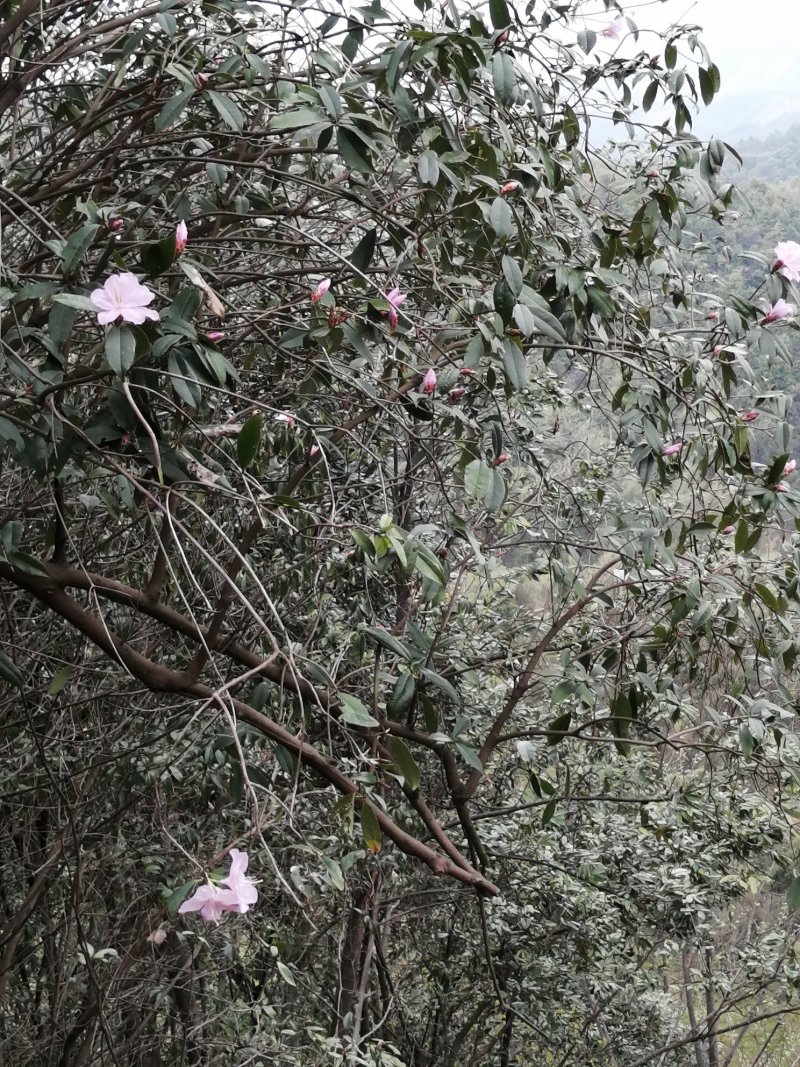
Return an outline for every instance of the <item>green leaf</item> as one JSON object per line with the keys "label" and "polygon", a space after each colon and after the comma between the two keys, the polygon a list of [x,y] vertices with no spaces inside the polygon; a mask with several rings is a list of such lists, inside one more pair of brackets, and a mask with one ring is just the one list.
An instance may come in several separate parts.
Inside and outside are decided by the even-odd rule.
{"label": "green leaf", "polygon": [[422,183],[427,185],[434,186],[438,183],[440,172],[437,152],[429,150],[420,155],[417,165],[418,174]]}
{"label": "green leaf", "polygon": [[377,229],[374,227],[365,233],[356,246],[350,256],[350,261],[354,268],[361,273],[366,273],[372,261],[375,250],[377,238]]}
{"label": "green leaf", "polygon": [[422,668],[420,672],[422,678],[437,688],[453,703],[457,706],[461,706],[462,702],[461,697],[457,689],[445,678],[440,674],[428,668]]}
{"label": "green leaf", "polygon": [[351,131],[340,126],[337,130],[337,146],[339,153],[347,166],[356,171],[371,172],[373,168],[369,153],[365,145],[358,136]]}
{"label": "green leaf", "polygon": [[500,195],[494,199],[490,209],[490,222],[497,235],[500,239],[507,239],[511,234],[514,227],[512,212],[505,198]]}
{"label": "green leaf", "polygon": [[597,35],[595,31],[588,29],[582,29],[577,36],[577,41],[580,48],[588,55],[594,49],[597,39]]}
{"label": "green leaf", "polygon": [[416,691],[416,685],[414,677],[410,672],[404,672],[399,675],[395,682],[388,704],[388,711],[393,716],[400,716],[406,713],[411,705]]}
{"label": "green leaf", "polygon": [[755,741],[747,725],[744,722],[740,727],[739,734],[740,748],[745,758],[748,759],[752,756],[755,746]]}
{"label": "green leaf", "polygon": [[136,345],[135,336],[132,330],[126,326],[113,326],[108,329],[105,340],[105,354],[107,363],[119,377],[123,377],[134,363],[136,354]]}
{"label": "green leaf", "polygon": [[510,256],[504,255],[502,258],[502,269],[504,277],[511,291],[515,297],[518,297],[523,287],[524,281],[522,272],[517,262]]}
{"label": "green leaf", "polygon": [[178,909],[195,885],[195,881],[189,881],[182,884],[168,894],[165,900],[165,906],[169,915],[176,916]]}
{"label": "green leaf", "polygon": [[176,243],[175,234],[173,233],[157,242],[145,246],[142,250],[140,256],[140,261],[143,268],[150,276],[155,277],[165,272],[174,262],[176,255]]}
{"label": "green leaf", "polygon": [[57,671],[48,687],[48,694],[54,696],[61,692],[70,680],[73,673],[73,666],[66,666]]}
{"label": "green leaf", "polygon": [[312,127],[321,123],[329,125],[328,121],[322,113],[310,107],[303,107],[285,111],[272,116],[269,121],[269,130],[274,131],[284,131],[295,130]]}
{"label": "green leaf", "polygon": [[470,462],[466,467],[464,473],[464,486],[468,495],[482,501],[491,485],[491,469],[483,459],[477,459]]}
{"label": "green leaf", "polygon": [[93,303],[89,297],[84,295],[64,293],[58,293],[53,296],[53,301],[74,309],[97,313],[98,309]]}
{"label": "green leaf", "polygon": [[524,389],[528,380],[528,368],[524,353],[512,338],[505,338],[503,342],[503,363],[506,376],[512,387],[518,391]]}
{"label": "green leaf", "polygon": [[461,757],[467,765],[478,771],[483,771],[483,765],[475,748],[470,745],[460,741],[454,741],[455,747]]}
{"label": "green leaf", "polygon": [[515,304],[514,295],[511,289],[505,279],[501,279],[495,284],[493,292],[493,300],[495,309],[501,317],[504,326],[507,327],[511,321]]}
{"label": "green leaf", "polygon": [[349,694],[339,692],[338,697],[342,707],[340,714],[341,720],[351,725],[368,728],[381,726],[379,722],[371,716],[364,704],[357,698]]}
{"label": "green leaf", "polygon": [[339,891],[344,891],[345,883],[340,864],[335,860],[326,856],[322,856],[323,862],[325,867],[328,880],[333,887]]}
{"label": "green leaf", "polygon": [[490,16],[494,29],[499,31],[504,29],[511,25],[511,20],[506,0],[490,0],[489,5]]}
{"label": "green leaf", "polygon": [[504,477],[498,469],[490,469],[490,483],[484,496],[484,504],[488,512],[497,512],[504,502],[506,497],[507,487]]}
{"label": "green leaf", "polygon": [[416,791],[419,787],[421,779],[421,772],[410,751],[402,739],[392,736],[390,744],[395,763],[410,789]]}
{"label": "green leaf", "polygon": [[0,652],[0,678],[4,679],[7,683],[21,689],[24,687],[24,678],[15,665],[4,653]]}
{"label": "green leaf", "polygon": [[189,100],[194,95],[195,89],[189,89],[181,92],[167,101],[155,119],[154,124],[156,132],[162,132],[178,120],[183,112]]}
{"label": "green leaf", "polygon": [[411,653],[407,646],[392,634],[385,630],[364,624],[360,624],[358,628],[360,632],[364,633],[370,637],[383,647],[406,660],[411,660]]}
{"label": "green leaf", "polygon": [[542,816],[542,822],[541,824],[543,828],[549,824],[555,814],[558,798],[554,796],[548,803],[544,809]]}
{"label": "green leaf", "polygon": [[651,109],[655,101],[659,86],[659,82],[653,79],[642,97],[642,106],[644,111],[647,112]]}
{"label": "green leaf", "polygon": [[62,252],[62,268],[64,275],[69,275],[79,266],[90,246],[99,227],[97,224],[88,224],[81,227],[70,236]]}
{"label": "green leaf", "polygon": [[382,836],[379,824],[374,811],[367,800],[363,800],[359,813],[363,839],[366,847],[373,854],[377,853],[381,847]]}
{"label": "green leaf", "polygon": [[231,97],[212,90],[204,91],[222,120],[229,128],[236,132],[242,132],[244,124],[244,117],[239,107]]}
{"label": "green leaf", "polygon": [[254,415],[244,424],[237,438],[237,456],[240,464],[243,468],[248,466],[254,458],[258,450],[261,441],[262,425],[262,419],[260,415]]}
{"label": "green leaf", "polygon": [[293,987],[296,987],[296,982],[289,967],[280,960],[276,960],[276,965],[278,972],[285,983]]}
{"label": "green leaf", "polygon": [[554,745],[558,744],[565,739],[564,735],[569,729],[573,713],[569,711],[552,721],[548,727],[547,734],[547,740],[550,745]]}
{"label": "green leaf", "polygon": [[795,912],[800,905],[800,876],[795,874],[792,877],[787,890],[787,906],[790,912]]}
{"label": "green leaf", "polygon": [[321,101],[331,119],[335,122],[342,116],[344,110],[339,94],[333,87],[325,85],[321,85],[318,90]]}
{"label": "green leaf", "polygon": [[512,102],[516,81],[514,67],[511,59],[504,51],[499,51],[492,57],[492,73],[495,96],[500,103],[506,105]]}

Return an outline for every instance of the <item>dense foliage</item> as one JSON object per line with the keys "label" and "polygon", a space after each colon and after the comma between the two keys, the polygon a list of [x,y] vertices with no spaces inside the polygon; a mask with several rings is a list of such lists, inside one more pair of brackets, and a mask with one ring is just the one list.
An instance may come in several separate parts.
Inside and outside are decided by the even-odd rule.
{"label": "dense foliage", "polygon": [[[280,3],[5,0],[0,94],[3,253],[0,376],[3,789],[0,1041],[8,1064],[611,1065],[729,1063],[797,1010],[794,940],[783,902],[800,905],[792,829],[800,766],[793,702],[799,584],[789,398],[759,378],[785,357],[794,272],[763,243],[733,293],[708,258],[732,201],[724,144],[691,136],[692,109],[714,97],[720,76],[691,27],[647,37],[608,0],[462,6],[417,0],[414,11]],[[222,878],[232,849],[248,852],[260,899],[215,923],[178,910],[206,877]]]}

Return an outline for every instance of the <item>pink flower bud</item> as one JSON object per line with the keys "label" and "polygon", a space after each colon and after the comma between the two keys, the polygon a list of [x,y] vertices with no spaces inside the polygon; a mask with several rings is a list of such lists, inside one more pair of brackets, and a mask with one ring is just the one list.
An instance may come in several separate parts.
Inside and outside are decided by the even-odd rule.
{"label": "pink flower bud", "polygon": [[797,465],[797,461],[792,457],[785,465],[783,471],[783,475],[787,476],[793,473]]}
{"label": "pink flower bud", "polygon": [[740,417],[743,422],[747,423],[754,422],[759,416],[759,411],[755,410],[750,410],[746,412],[740,413]]}
{"label": "pink flower bud", "polygon": [[775,487],[775,491],[778,493],[785,493],[790,490],[790,486],[784,481],[780,481]]}
{"label": "pink flower bud", "polygon": [[285,424],[287,428],[293,428],[296,424],[296,418],[292,415],[288,413],[279,413],[274,416],[274,421]]}
{"label": "pink flower bud", "polygon": [[320,454],[320,448],[316,445],[312,445],[307,451],[307,459],[313,459]]}
{"label": "pink flower bud", "polygon": [[451,402],[457,402],[465,395],[466,389],[459,386],[451,389],[448,395]]}
{"label": "pink flower bud", "polygon": [[107,224],[109,231],[116,233],[120,232],[124,227],[125,223],[122,218],[117,217],[109,220]]}
{"label": "pink flower bud", "polygon": [[200,72],[195,75],[194,79],[195,85],[198,90],[204,89],[208,83],[209,79],[209,74],[202,72]]}
{"label": "pink flower bud", "polygon": [[520,182],[516,180],[509,180],[499,187],[499,191],[500,195],[504,196],[516,191],[520,188]]}
{"label": "pink flower bud", "polygon": [[706,316],[706,320],[715,321],[719,318],[719,313],[716,311],[709,311]]}
{"label": "pink flower bud", "polygon": [[459,371],[460,376],[468,377],[474,375],[475,371],[471,368],[467,367],[462,367]]}
{"label": "pink flower bud", "polygon": [[658,178],[660,175],[658,170],[653,169],[646,172],[646,178]]}
{"label": "pink flower bud", "polygon": [[511,457],[510,453],[502,452],[497,456],[493,462],[492,466],[497,467],[507,462]]}
{"label": "pink flower bud", "polygon": [[722,531],[723,534],[729,535],[735,532],[735,525],[727,525]]}
{"label": "pink flower bud", "polygon": [[664,458],[678,454],[683,448],[683,441],[677,442],[664,446],[661,453]]}
{"label": "pink flower bud", "polygon": [[311,294],[310,298],[313,303],[318,303],[328,291],[331,284],[331,278],[324,278],[317,286]]}
{"label": "pink flower bud", "polygon": [[722,346],[716,346],[712,351],[712,357],[718,358],[721,354],[723,350]]}
{"label": "pink flower bud", "polygon": [[425,374],[422,385],[422,391],[426,394],[430,395],[435,391],[437,383],[437,378],[436,371],[431,367]]}
{"label": "pink flower bud", "polygon": [[188,230],[185,221],[181,220],[176,226],[175,235],[175,242],[176,256],[180,256],[185,249],[188,241]]}
{"label": "pink flower bud", "polygon": [[157,946],[162,945],[166,939],[167,936],[166,931],[160,927],[154,931],[147,937],[147,941]]}
{"label": "pink flower bud", "polygon": [[207,332],[205,336],[210,342],[215,343],[221,341],[225,336],[224,332],[217,330],[213,330]]}

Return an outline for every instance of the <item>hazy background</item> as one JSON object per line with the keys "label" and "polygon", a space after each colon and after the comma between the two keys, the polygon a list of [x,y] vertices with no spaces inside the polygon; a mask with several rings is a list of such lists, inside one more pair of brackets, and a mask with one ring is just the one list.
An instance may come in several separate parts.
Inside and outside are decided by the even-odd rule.
{"label": "hazy background", "polygon": [[[711,108],[701,110],[693,129],[701,136],[720,136],[729,141],[750,137],[762,137],[783,130],[800,121],[800,0],[763,0],[747,3],[742,0],[669,0],[665,3],[641,3],[627,9],[641,30],[660,30],[675,22],[695,23],[703,28],[701,38],[721,72],[722,88]],[[648,48],[648,33],[640,35],[640,47]]]}

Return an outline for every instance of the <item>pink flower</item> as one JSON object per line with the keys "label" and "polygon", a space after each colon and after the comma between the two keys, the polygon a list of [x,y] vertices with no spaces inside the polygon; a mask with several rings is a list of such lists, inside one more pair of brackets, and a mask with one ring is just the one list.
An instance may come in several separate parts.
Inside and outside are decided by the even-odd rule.
{"label": "pink flower", "polygon": [[459,373],[462,376],[467,377],[472,376],[475,372],[473,369],[465,366],[465,367],[460,368]]}
{"label": "pink flower", "polygon": [[159,313],[148,306],[156,295],[149,289],[140,283],[132,273],[111,274],[102,287],[94,290],[89,297],[98,311],[98,323],[102,325],[114,322],[120,318],[124,321],[141,325],[146,319],[159,320]]}
{"label": "pink flower", "polygon": [[502,465],[508,461],[511,457],[510,453],[502,452],[494,460],[492,465],[495,467]]}
{"label": "pink flower", "polygon": [[258,900],[258,893],[255,883],[245,875],[249,862],[249,857],[247,853],[234,848],[230,851],[231,866],[228,876],[220,881],[220,885],[227,886],[229,897],[225,905],[225,910],[232,911],[241,914],[246,913],[249,909]]}
{"label": "pink flower", "polygon": [[664,458],[678,454],[682,450],[684,442],[677,442],[664,446],[661,453]]}
{"label": "pink flower", "polygon": [[218,922],[225,912],[246,913],[259,897],[255,883],[245,875],[249,861],[248,854],[237,849],[232,849],[230,853],[231,863],[229,874],[220,881],[219,885],[207,884],[199,886],[195,893],[178,908],[180,914],[198,911],[205,922]]}
{"label": "pink flower", "polygon": [[200,90],[204,89],[208,83],[209,79],[209,74],[202,72],[198,72],[195,76],[194,80],[196,88]]}
{"label": "pink flower", "polygon": [[516,191],[520,188],[520,182],[516,180],[509,180],[499,187],[499,191],[500,195],[504,196]]}
{"label": "pink flower", "polygon": [[747,423],[754,422],[759,416],[759,411],[755,410],[750,410],[746,412],[740,413],[740,417],[742,421]]}
{"label": "pink flower", "polygon": [[124,227],[125,223],[122,218],[116,217],[108,221],[107,224],[109,231],[116,233],[120,232]]}
{"label": "pink flower", "polygon": [[624,20],[621,16],[617,16],[610,24],[601,31],[600,30],[602,36],[608,39],[618,40],[623,31],[624,25]]}
{"label": "pink flower", "polygon": [[794,307],[781,298],[776,301],[762,321],[764,323],[768,323],[781,320],[794,314]]}
{"label": "pink flower", "polygon": [[391,329],[393,330],[397,327],[398,321],[398,309],[406,300],[408,294],[402,294],[399,288],[395,287],[385,294],[386,299],[389,304],[388,317]]}
{"label": "pink flower", "polygon": [[466,389],[460,386],[451,389],[448,395],[451,402],[455,403],[461,399],[465,395]]}
{"label": "pink flower", "polygon": [[290,429],[296,425],[296,419],[293,415],[286,413],[279,413],[274,416],[274,421],[285,424]]}
{"label": "pink flower", "polygon": [[775,487],[775,491],[778,493],[785,493],[790,490],[790,486],[784,481],[780,481]]}
{"label": "pink flower", "polygon": [[328,291],[331,284],[331,278],[324,278],[317,286],[311,294],[310,298],[313,303],[318,303]]}
{"label": "pink flower", "polygon": [[308,459],[314,459],[320,454],[320,449],[318,445],[313,445],[308,449],[306,454]]}
{"label": "pink flower", "polygon": [[785,465],[783,471],[783,475],[787,476],[793,473],[797,465],[797,461],[792,457]]}
{"label": "pink flower", "polygon": [[729,525],[722,529],[722,533],[728,535],[735,533],[735,525]]}
{"label": "pink flower", "polygon": [[213,330],[207,332],[205,336],[210,342],[215,343],[221,341],[225,336],[224,332],[217,330]]}
{"label": "pink flower", "polygon": [[706,319],[712,321],[716,321],[719,317],[719,313],[714,310],[707,312]]}
{"label": "pink flower", "polygon": [[793,241],[778,242],[773,251],[777,259],[772,269],[778,271],[791,282],[800,281],[800,244]]}
{"label": "pink flower", "polygon": [[157,946],[163,944],[167,936],[167,932],[160,927],[148,935],[147,941]]}
{"label": "pink flower", "polygon": [[188,230],[185,221],[181,220],[176,227],[175,234],[175,242],[176,256],[180,256],[185,249],[188,241]]}
{"label": "pink flower", "polygon": [[437,376],[436,371],[431,367],[425,374],[422,385],[422,391],[429,395],[435,391],[437,383]]}

